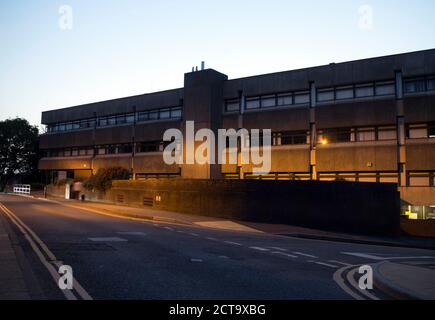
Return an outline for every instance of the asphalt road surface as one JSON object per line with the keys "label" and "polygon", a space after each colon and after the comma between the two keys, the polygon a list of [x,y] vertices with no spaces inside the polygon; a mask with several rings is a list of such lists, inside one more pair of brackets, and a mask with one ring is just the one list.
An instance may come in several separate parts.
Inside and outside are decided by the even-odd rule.
{"label": "asphalt road surface", "polygon": [[[89,211],[65,206],[55,202],[9,195],[0,195],[1,213],[6,217],[16,234],[20,245],[45,298],[56,299],[245,299],[388,299],[389,297],[377,290],[360,290],[357,285],[359,277],[358,268],[362,265],[372,264],[384,260],[393,260],[400,263],[422,263],[433,269],[435,265],[435,252],[428,250],[342,243],[326,241],[300,239],[267,234],[227,231],[183,225],[137,221],[100,215]],[[67,294],[59,289],[54,275],[62,264],[72,266],[74,277],[74,290]]]}

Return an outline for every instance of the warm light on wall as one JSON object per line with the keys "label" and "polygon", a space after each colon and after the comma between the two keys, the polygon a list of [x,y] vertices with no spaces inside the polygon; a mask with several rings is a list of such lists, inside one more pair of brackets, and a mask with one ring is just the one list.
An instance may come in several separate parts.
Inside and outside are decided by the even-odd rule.
{"label": "warm light on wall", "polygon": [[326,139],[322,139],[321,142],[322,145],[327,145],[328,144],[328,140]]}

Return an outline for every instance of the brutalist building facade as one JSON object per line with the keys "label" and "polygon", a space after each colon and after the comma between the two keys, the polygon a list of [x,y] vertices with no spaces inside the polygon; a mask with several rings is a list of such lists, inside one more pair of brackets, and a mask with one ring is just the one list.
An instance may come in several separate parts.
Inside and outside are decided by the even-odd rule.
{"label": "brutalist building facade", "polygon": [[[344,180],[360,182],[396,183],[404,203],[421,218],[430,218],[435,204],[435,49],[374,58],[230,80],[225,74],[209,69],[185,74],[184,87],[182,88],[43,112],[42,121],[48,131],[40,137],[40,145],[45,154],[38,167],[52,177],[85,178],[100,168],[118,166],[130,169],[134,179],[160,178],[300,180]],[[255,176],[251,165],[166,165],[163,160],[163,134],[168,129],[177,128],[184,132],[187,121],[195,121],[195,128],[226,129],[272,129],[272,167],[269,175]]]}

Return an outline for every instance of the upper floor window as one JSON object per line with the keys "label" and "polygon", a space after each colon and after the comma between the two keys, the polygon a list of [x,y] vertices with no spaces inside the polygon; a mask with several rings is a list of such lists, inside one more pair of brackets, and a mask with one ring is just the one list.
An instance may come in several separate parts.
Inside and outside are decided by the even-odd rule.
{"label": "upper floor window", "polygon": [[289,145],[296,145],[307,144],[308,142],[308,136],[307,132],[303,131],[298,131],[296,132],[277,132],[273,133],[272,138],[272,143],[274,146]]}
{"label": "upper floor window", "polygon": [[407,138],[412,139],[431,138],[435,138],[435,123],[425,123],[423,124],[416,124],[408,125],[407,128]]}
{"label": "upper floor window", "polygon": [[419,93],[428,91],[432,91],[435,90],[435,76],[428,76],[424,77],[414,78],[404,80],[404,90],[405,94]]}
{"label": "upper floor window", "polygon": [[233,112],[237,111],[237,113],[240,109],[240,100],[238,99],[230,99],[225,101],[225,111],[228,112]]}

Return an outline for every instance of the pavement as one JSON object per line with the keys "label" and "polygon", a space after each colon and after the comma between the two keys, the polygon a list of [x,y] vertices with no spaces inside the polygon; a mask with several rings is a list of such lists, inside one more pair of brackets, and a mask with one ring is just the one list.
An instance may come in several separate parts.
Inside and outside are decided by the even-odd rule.
{"label": "pavement", "polygon": [[[48,265],[68,264],[74,269],[75,290],[68,295],[60,294],[67,299],[239,299],[276,299],[280,300],[323,299],[347,299],[370,300],[405,298],[433,298],[424,284],[435,279],[435,251],[411,247],[313,239],[287,235],[292,233],[297,234],[307,230],[288,226],[255,224],[187,215],[179,216],[159,211],[91,203],[81,203],[73,201],[46,200],[8,195],[0,195],[0,201],[30,233],[22,233],[10,223],[17,233],[19,243],[24,249],[27,261],[36,271],[39,283],[44,285],[44,293],[49,297],[58,297],[59,291],[52,277],[26,243],[26,237],[33,239],[44,256],[49,257]],[[358,270],[361,265],[372,265],[374,269],[375,288],[368,292],[358,287],[359,274]],[[412,295],[397,295],[397,288],[407,287],[400,280],[407,279],[408,290]],[[396,291],[387,290],[392,282]],[[141,211],[146,220],[139,216],[137,210]]]}
{"label": "pavement", "polygon": [[0,300],[19,300],[42,299],[43,297],[39,287],[35,282],[33,275],[23,256],[22,250],[17,242],[15,233],[11,229],[4,216],[0,214]]}

